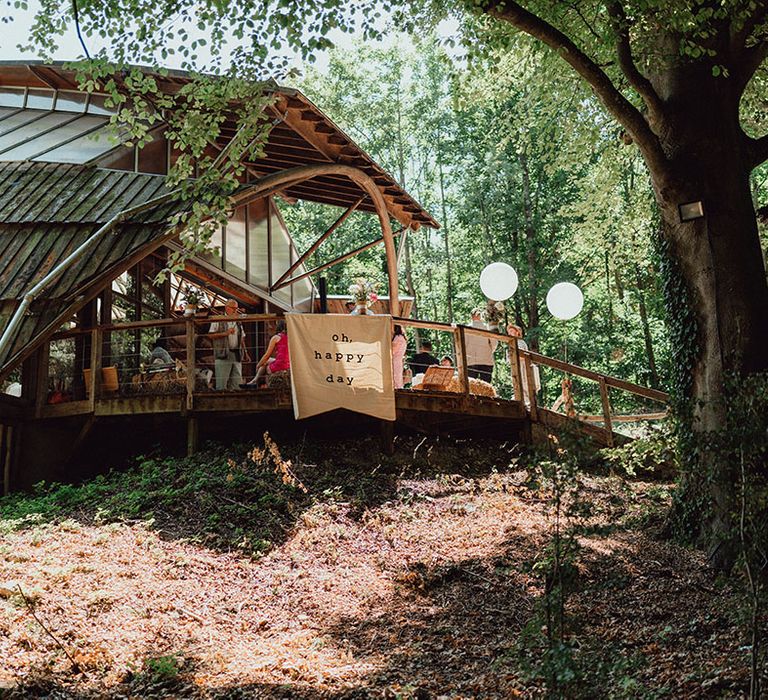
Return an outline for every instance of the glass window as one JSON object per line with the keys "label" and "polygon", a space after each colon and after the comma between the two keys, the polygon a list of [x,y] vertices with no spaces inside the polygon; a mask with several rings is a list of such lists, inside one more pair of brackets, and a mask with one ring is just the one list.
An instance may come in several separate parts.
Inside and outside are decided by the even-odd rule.
{"label": "glass window", "polygon": [[[289,268],[291,264],[291,240],[287,230],[273,205],[272,204],[271,209],[272,262],[272,272],[273,280],[279,279]],[[280,300],[290,304],[291,302],[291,287],[287,286],[273,292],[273,295]]]}
{"label": "glass window", "polygon": [[57,92],[57,98],[55,104],[55,109],[59,111],[84,112],[86,104],[87,93],[64,90]]}
{"label": "glass window", "polygon": [[44,131],[61,124],[71,119],[72,115],[65,113],[48,113],[48,114],[13,131],[4,134],[0,136],[0,152],[11,146],[24,144],[39,135]]}
{"label": "glass window", "polygon": [[0,106],[4,106],[16,108],[20,108],[24,106],[24,94],[25,92],[23,88],[12,88],[4,87],[0,89]]}
{"label": "glass window", "polygon": [[119,141],[110,125],[105,121],[106,126],[92,133],[87,134],[34,158],[37,161],[65,163],[85,163],[106,153],[119,145]]}
{"label": "glass window", "polygon": [[0,121],[0,135],[5,133],[22,125],[37,119],[42,116],[48,114],[45,112],[34,110],[24,110],[24,111],[13,114]]}
{"label": "glass window", "polygon": [[167,174],[167,142],[161,134],[152,141],[139,150],[138,172],[154,174]]}
{"label": "glass window", "polygon": [[87,110],[89,114],[106,115],[110,116],[115,113],[115,109],[105,107],[106,95],[91,94]]}
{"label": "glass window", "polygon": [[209,251],[203,257],[221,269],[222,264],[222,227],[218,227],[213,234],[208,245]]}
{"label": "glass window", "polygon": [[268,274],[267,203],[267,199],[260,199],[248,204],[249,266],[249,283],[265,288],[269,286]]}
{"label": "glass window", "polygon": [[[31,138],[25,142],[9,150],[2,152],[2,157],[7,160],[20,160],[32,157],[82,134],[106,122],[103,117],[82,116],[59,127],[35,137]],[[67,115],[72,120],[73,115]]]}
{"label": "glass window", "polygon": [[134,171],[135,163],[135,153],[133,148],[122,147],[110,153],[96,163],[97,167],[119,170]]}
{"label": "glass window", "polygon": [[54,91],[50,89],[29,88],[27,96],[27,101],[25,106],[30,109],[52,110],[53,106]]}
{"label": "glass window", "polygon": [[224,270],[243,280],[246,280],[246,226],[245,207],[239,207],[234,211],[225,228],[225,242],[224,251],[225,255]]}
{"label": "glass window", "polygon": [[18,111],[16,109],[9,107],[0,107],[0,121],[13,114]]}

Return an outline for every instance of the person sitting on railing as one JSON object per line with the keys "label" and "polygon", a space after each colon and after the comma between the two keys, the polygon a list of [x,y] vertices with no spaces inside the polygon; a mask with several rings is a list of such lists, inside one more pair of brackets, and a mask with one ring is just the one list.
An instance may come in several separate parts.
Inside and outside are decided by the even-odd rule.
{"label": "person sitting on railing", "polygon": [[392,339],[392,353],[393,375],[394,389],[400,389],[404,388],[404,358],[407,346],[407,341],[403,331],[402,326],[396,324],[394,327],[394,333]]}
{"label": "person sitting on railing", "polygon": [[150,357],[150,365],[172,365],[175,363],[167,349],[167,340],[161,335],[155,340]]}
{"label": "person sitting on railing", "polygon": [[[465,338],[467,373],[470,378],[480,379],[489,383],[491,382],[494,362],[494,353],[498,343],[490,338],[467,332]],[[482,309],[477,308],[472,311],[471,327],[487,330],[486,324],[482,320]]]}
{"label": "person sitting on railing", "polygon": [[424,373],[429,366],[435,365],[439,365],[439,361],[432,353],[433,347],[431,341],[425,340],[421,342],[418,353],[412,356],[409,361],[409,365],[414,375],[420,374]]}
{"label": "person sitting on railing", "polygon": [[234,320],[211,323],[208,336],[213,342],[215,362],[215,381],[217,390],[238,389],[242,382],[242,361],[248,362],[250,358],[246,349],[244,333],[241,323],[236,318],[238,311],[238,302],[234,299],[228,299],[225,304],[225,315]]}
{"label": "person sitting on railing", "polygon": [[257,386],[264,381],[265,375],[272,375],[278,372],[290,370],[290,362],[287,331],[286,330],[285,321],[281,320],[276,323],[276,333],[273,335],[265,352],[257,364],[257,369],[256,374],[252,380],[246,384],[241,384],[241,388]]}
{"label": "person sitting on railing", "polygon": [[[522,358],[520,365],[522,375],[521,380],[524,402],[530,405],[530,395],[527,377],[527,367],[530,361],[527,356]],[[518,348],[524,351],[529,351],[529,347],[526,341],[522,337],[522,328],[514,324],[510,323],[507,327],[507,334],[511,337],[516,339]],[[536,364],[530,363],[534,380],[535,392],[538,393],[541,388],[541,383],[539,369]],[[507,346],[507,360],[510,361],[509,352],[509,346]]]}

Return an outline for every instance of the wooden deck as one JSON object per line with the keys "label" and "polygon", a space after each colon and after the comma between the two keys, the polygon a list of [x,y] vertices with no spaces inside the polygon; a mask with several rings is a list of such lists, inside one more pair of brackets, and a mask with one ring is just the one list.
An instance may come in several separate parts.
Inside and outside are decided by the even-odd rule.
{"label": "wooden deck", "polygon": [[[290,431],[294,422],[290,390],[282,389],[216,391],[200,387],[195,370],[204,366],[205,348],[197,348],[196,339],[206,331],[197,327],[218,319],[183,318],[133,322],[59,333],[54,340],[72,338],[80,345],[85,362],[74,374],[82,377],[78,400],[50,404],[48,352],[40,352],[38,374],[44,381],[31,383],[20,398],[0,397],[0,464],[5,488],[24,488],[42,479],[68,478],[69,473],[58,466],[75,463],[116,426],[128,430],[156,430],[161,440],[176,443],[186,435],[187,452],[196,451],[200,432],[207,438],[216,425],[241,424],[246,432],[257,424]],[[401,318],[395,318],[394,323],[452,336],[456,369],[451,391],[396,390],[396,423],[382,423],[382,448],[390,450],[395,429],[469,437],[490,435],[524,443],[547,443],[551,437],[575,431],[596,447],[621,445],[630,439],[613,427],[625,421],[659,420],[669,397],[664,393],[522,349],[513,338],[482,329]],[[102,361],[102,350],[111,332],[143,333],[180,327],[185,331],[181,336],[183,363],[177,358],[176,376],[155,389],[150,383],[134,382],[135,373],[123,371],[122,382],[113,390],[100,373],[89,368],[114,369]],[[466,359],[467,337],[480,336],[507,347],[505,355],[509,368],[513,400],[473,395]],[[598,403],[592,402],[592,414],[568,417],[539,404],[533,365],[591,382],[599,388]],[[350,418],[340,413],[306,421],[308,431],[325,422],[348,431],[350,423],[368,431],[376,424],[370,417]],[[641,397],[643,414],[620,414],[615,411],[608,391],[625,392]],[[278,319],[274,315],[254,314],[241,317],[243,322],[262,324]],[[262,416],[264,420],[248,421],[249,416]]]}

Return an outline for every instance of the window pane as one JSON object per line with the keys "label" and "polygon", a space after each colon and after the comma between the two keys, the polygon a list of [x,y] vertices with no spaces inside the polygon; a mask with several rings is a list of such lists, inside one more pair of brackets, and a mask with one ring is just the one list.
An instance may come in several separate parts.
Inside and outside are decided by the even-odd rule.
{"label": "window pane", "polygon": [[111,115],[115,113],[115,109],[106,108],[104,105],[106,99],[106,95],[91,94],[87,112],[90,114],[107,115]]}
{"label": "window pane", "polygon": [[243,280],[246,280],[246,234],[245,207],[239,207],[233,214],[226,225],[225,234],[225,262],[224,269],[228,272]]}
{"label": "window pane", "polygon": [[28,92],[26,107],[30,109],[35,109],[50,110],[53,106],[53,98],[54,94],[53,90],[47,89],[30,88]]}
{"label": "window pane", "polygon": [[34,138],[43,131],[47,130],[72,118],[72,115],[65,113],[50,113],[31,123],[25,125],[11,132],[0,136],[0,151],[15,145],[21,145]]}
{"label": "window pane", "polygon": [[87,94],[82,92],[68,91],[58,91],[55,107],[57,111],[85,112]]}
{"label": "window pane", "polygon": [[147,144],[139,150],[138,172],[156,174],[166,174],[167,156],[167,142],[163,136],[159,135],[154,140]]}
{"label": "window pane", "polygon": [[103,128],[89,134],[84,135],[51,151],[33,158],[37,161],[65,163],[85,163],[105,153],[119,145],[119,141],[115,135],[111,126],[107,125]]}
{"label": "window pane", "polygon": [[8,88],[4,87],[0,89],[0,106],[19,108],[23,107],[24,103],[24,88]]}
{"label": "window pane", "polygon": [[[272,233],[272,269],[273,279],[278,279],[287,271],[291,264],[290,251],[291,241],[287,230],[284,226],[281,219],[272,207],[271,215]],[[272,293],[275,297],[287,303],[291,304],[291,289],[288,285]]]}
{"label": "window pane", "polygon": [[265,288],[268,288],[268,253],[267,230],[267,206],[265,198],[248,204],[249,248],[249,283]]}
{"label": "window pane", "polygon": [[[65,142],[106,122],[103,117],[83,116],[39,136],[32,138],[10,150],[3,152],[2,157],[8,160],[17,160],[26,159]],[[66,115],[71,119],[73,115]]]}
{"label": "window pane", "polygon": [[212,236],[208,247],[212,250],[204,255],[203,257],[221,269],[222,266],[222,259],[221,255],[222,251],[222,228],[218,227]]}
{"label": "window pane", "polygon": [[14,114],[0,121],[0,135],[40,117],[46,113],[41,111],[31,110],[26,110]]}

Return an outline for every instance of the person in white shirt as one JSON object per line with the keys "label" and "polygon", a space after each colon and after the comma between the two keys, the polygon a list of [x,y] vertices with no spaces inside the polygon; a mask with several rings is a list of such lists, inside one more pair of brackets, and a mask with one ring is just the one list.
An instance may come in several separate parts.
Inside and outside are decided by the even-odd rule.
{"label": "person in white shirt", "polygon": [[225,315],[233,317],[233,321],[212,322],[207,336],[212,339],[215,359],[215,381],[217,390],[238,390],[243,381],[242,372],[242,362],[250,360],[245,344],[244,332],[241,323],[236,318],[238,311],[238,302],[233,299],[228,299],[225,304]]}
{"label": "person in white shirt", "polygon": [[[468,332],[465,335],[465,341],[467,372],[469,377],[483,380],[490,383],[492,376],[494,361],[494,353],[498,343],[490,338]],[[482,320],[482,309],[472,310],[472,318],[471,327],[487,330],[486,324]]]}

